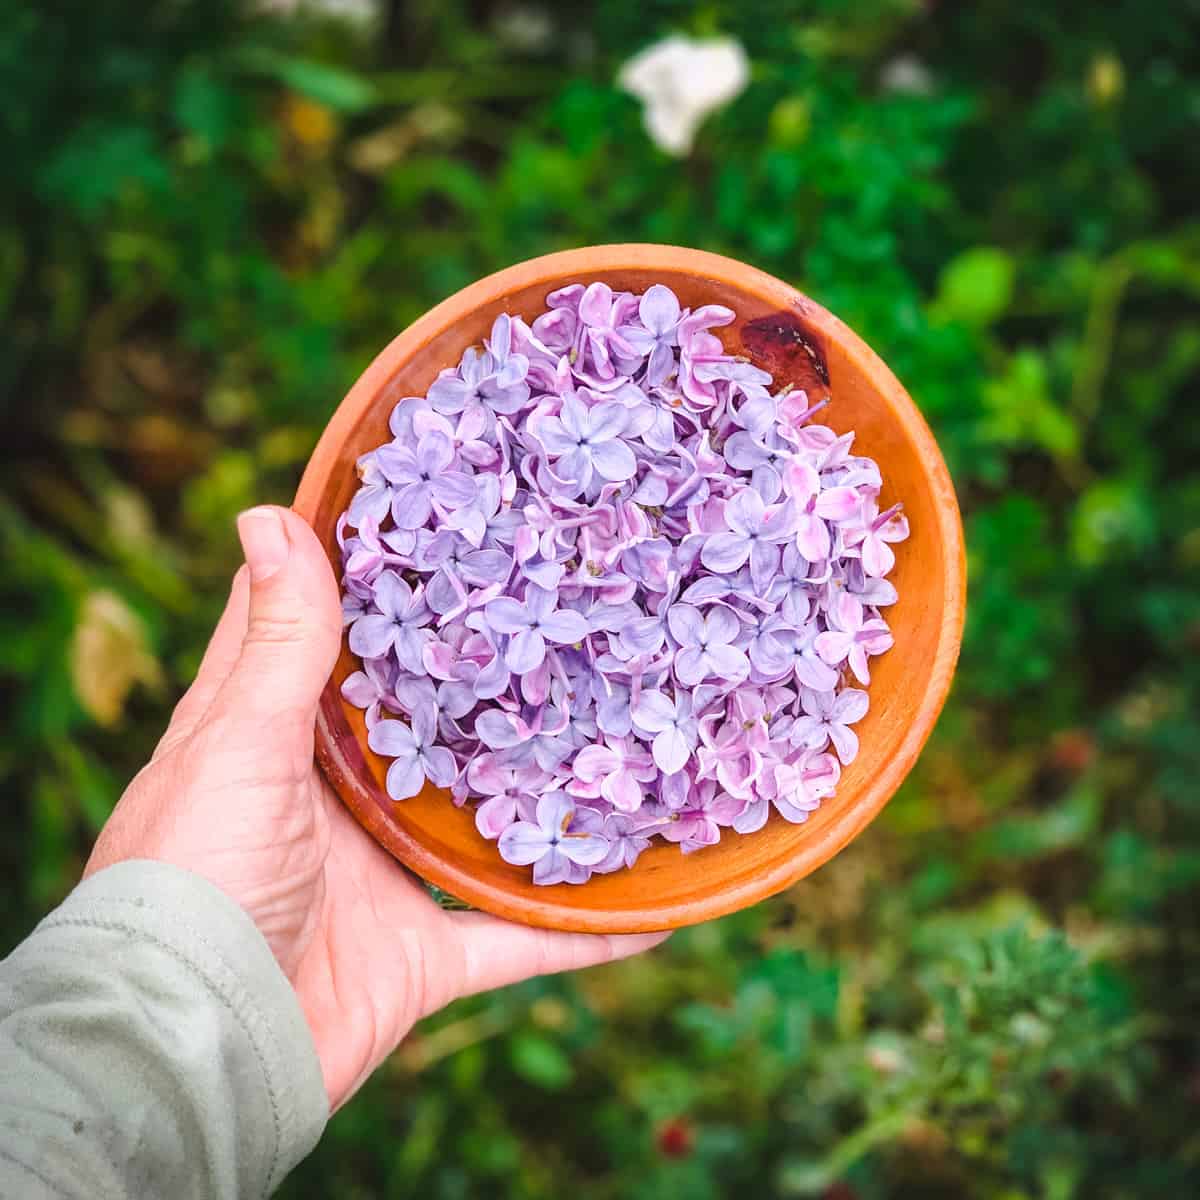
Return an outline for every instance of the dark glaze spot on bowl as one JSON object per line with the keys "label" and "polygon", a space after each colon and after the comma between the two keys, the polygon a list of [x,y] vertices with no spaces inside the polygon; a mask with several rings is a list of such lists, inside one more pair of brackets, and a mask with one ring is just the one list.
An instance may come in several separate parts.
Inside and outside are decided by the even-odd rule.
{"label": "dark glaze spot on bowl", "polygon": [[828,393],[830,379],[824,347],[820,336],[802,317],[799,304],[796,310],[780,310],[746,322],[739,331],[743,346],[755,363],[772,374],[777,385],[789,383],[804,390],[814,402]]}

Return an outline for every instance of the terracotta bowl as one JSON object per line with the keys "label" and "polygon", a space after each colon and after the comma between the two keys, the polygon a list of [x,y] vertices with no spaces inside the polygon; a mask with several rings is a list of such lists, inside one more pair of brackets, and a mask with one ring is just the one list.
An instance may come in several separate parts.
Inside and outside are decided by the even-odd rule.
{"label": "terracotta bowl", "polygon": [[471,807],[455,808],[446,792],[430,787],[413,799],[393,803],[383,788],[387,762],[367,749],[363,714],[342,700],[339,687],[358,662],[345,647],[321,702],[316,740],[318,760],[339,795],[370,834],[419,876],[483,910],[532,925],[591,932],[643,932],[692,924],[746,907],[795,883],[842,849],[877,815],[912,767],[942,708],[957,659],[964,615],[965,573],[961,524],[953,487],[934,438],[909,396],[882,361],[837,318],[785,283],[742,263],[708,253],[656,244],[588,247],[535,259],[484,278],[435,307],[386,346],[353,387],[327,426],[301,480],[294,507],[316,530],[337,570],[336,523],[356,489],[355,459],[389,439],[387,417],[398,398],[423,394],[441,369],[456,364],[466,347],[481,342],[501,311],[531,319],[543,309],[547,292],[569,283],[602,280],[619,290],[642,291],[657,281],[673,289],[684,306],[721,303],[738,313],[737,322],[717,332],[730,352],[747,355],[782,383],[804,386],[812,400],[829,393],[834,400],[821,418],[837,431],[856,430],[856,448],[878,460],[886,480],[880,507],[902,500],[911,525],[911,538],[899,546],[893,579],[901,598],[887,613],[896,645],[872,664],[871,711],[857,727],[862,749],[835,792],[804,825],[791,825],[775,815],[758,834],[725,836],[717,845],[684,857],[674,845],[654,844],[631,870],[595,877],[585,885],[534,886],[528,869],[507,865],[474,827]]}

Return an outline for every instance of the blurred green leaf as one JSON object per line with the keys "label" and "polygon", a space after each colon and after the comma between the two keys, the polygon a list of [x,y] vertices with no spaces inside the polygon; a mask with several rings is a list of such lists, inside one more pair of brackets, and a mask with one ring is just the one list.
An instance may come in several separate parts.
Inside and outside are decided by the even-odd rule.
{"label": "blurred green leaf", "polygon": [[545,1037],[531,1032],[518,1032],[512,1036],[509,1042],[509,1054],[512,1068],[520,1077],[537,1087],[550,1091],[558,1091],[568,1086],[574,1078],[574,1069],[568,1056],[557,1044]]}
{"label": "blurred green leaf", "polygon": [[369,79],[355,72],[322,62],[281,53],[267,46],[244,46],[239,49],[235,59],[242,68],[255,74],[279,81],[295,91],[338,112],[355,113],[371,107],[376,102],[376,90]]}
{"label": "blurred green leaf", "polygon": [[961,253],[944,267],[939,278],[938,289],[931,310],[939,320],[958,320],[970,325],[986,326],[992,323],[1006,311],[1012,299],[1016,267],[1010,254],[996,247],[975,247]]}

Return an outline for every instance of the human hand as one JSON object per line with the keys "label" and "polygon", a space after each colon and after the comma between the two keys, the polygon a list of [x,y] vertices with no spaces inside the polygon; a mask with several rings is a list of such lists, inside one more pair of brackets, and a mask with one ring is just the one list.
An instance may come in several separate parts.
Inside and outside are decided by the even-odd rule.
{"label": "human hand", "polygon": [[338,655],[342,626],[337,586],[316,536],[302,519],[285,509],[263,507],[241,514],[238,525],[247,564],[235,576],[228,602],[192,686],[179,703],[151,761],[132,781],[97,841],[84,874],[130,858],[159,859],[193,871],[220,887],[252,917],[296,990],[316,1045],[331,1106],[338,1109],[394,1048],[417,1020],[459,997],[524,979],[625,957],[663,941],[665,934],[614,936],[559,933],[527,928],[478,913],[446,913],[355,822],[313,764],[313,731],[318,699]]}

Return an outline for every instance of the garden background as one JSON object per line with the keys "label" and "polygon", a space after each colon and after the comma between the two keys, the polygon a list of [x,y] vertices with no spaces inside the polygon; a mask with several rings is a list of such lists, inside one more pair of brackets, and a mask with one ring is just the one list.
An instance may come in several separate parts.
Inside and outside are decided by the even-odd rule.
{"label": "garden background", "polygon": [[[797,284],[847,320],[887,358],[934,426],[953,471],[967,524],[970,572],[969,630],[954,694],[919,767],[879,821],[834,862],[769,904],[681,935],[646,959],[461,1003],[421,1028],[343,1113],[284,1196],[703,1200],[724,1195],[1089,1200],[1200,1195],[1200,789],[1200,217],[1200,4],[1021,0],[598,0],[594,3],[476,0],[235,4],[225,0],[45,0],[0,14],[0,312],[0,455],[1,953],[73,885],[91,840],[193,671],[238,560],[233,515],[256,501],[286,502],[325,419],[374,352],[427,307],[484,273],[536,254],[585,243],[644,240],[694,245],[744,259]],[[616,86],[621,63],[670,32],[737,38],[752,63],[749,86],[701,127],[690,155],[668,156],[646,136],[639,102]]]}

